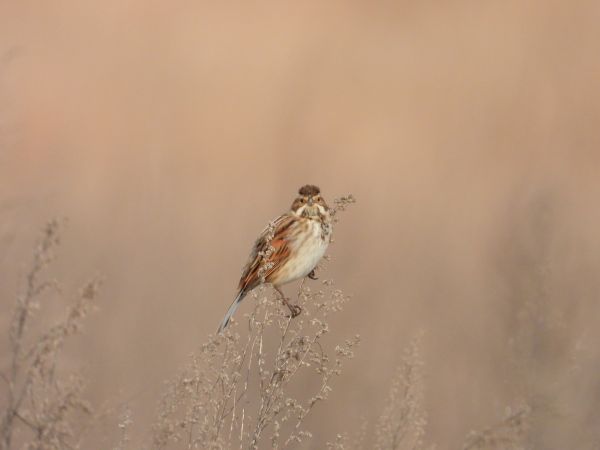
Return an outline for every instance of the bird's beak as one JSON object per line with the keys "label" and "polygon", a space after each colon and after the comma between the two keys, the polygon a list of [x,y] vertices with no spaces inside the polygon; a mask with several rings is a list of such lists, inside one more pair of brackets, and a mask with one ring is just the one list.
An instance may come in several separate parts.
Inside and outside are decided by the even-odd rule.
{"label": "bird's beak", "polygon": [[314,203],[312,198],[309,198],[308,201],[308,206],[312,206],[313,204]]}

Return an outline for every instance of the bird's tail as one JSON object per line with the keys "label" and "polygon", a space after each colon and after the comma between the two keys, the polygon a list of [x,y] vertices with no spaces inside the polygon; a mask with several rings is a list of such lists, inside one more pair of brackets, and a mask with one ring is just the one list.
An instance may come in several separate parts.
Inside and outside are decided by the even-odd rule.
{"label": "bird's tail", "polygon": [[217,331],[217,334],[221,333],[228,325],[233,315],[246,294],[246,290],[241,289],[237,296],[229,308],[226,314]]}

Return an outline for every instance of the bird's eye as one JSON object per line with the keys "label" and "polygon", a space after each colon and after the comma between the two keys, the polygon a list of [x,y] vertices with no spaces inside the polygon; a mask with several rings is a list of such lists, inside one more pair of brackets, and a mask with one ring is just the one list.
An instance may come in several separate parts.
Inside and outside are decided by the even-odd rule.
{"label": "bird's eye", "polygon": [[300,199],[301,203],[305,203],[306,199],[304,198],[302,198]]}

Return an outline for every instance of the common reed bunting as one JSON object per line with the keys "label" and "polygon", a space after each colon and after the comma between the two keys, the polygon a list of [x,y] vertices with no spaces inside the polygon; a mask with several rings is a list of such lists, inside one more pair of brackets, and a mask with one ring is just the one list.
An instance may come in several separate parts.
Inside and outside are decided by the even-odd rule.
{"label": "common reed bunting", "polygon": [[315,267],[323,256],[330,242],[332,231],[332,221],[328,205],[320,194],[320,189],[313,185],[305,185],[299,189],[299,195],[292,204],[290,211],[274,219],[263,231],[255,242],[239,282],[237,295],[225,316],[218,330],[218,334],[228,325],[232,316],[245,296],[254,288],[265,283],[271,284],[280,295],[283,302],[290,310],[292,318],[301,313],[300,307],[289,302],[281,290],[281,286],[307,276],[312,279],[317,279],[315,275]]}

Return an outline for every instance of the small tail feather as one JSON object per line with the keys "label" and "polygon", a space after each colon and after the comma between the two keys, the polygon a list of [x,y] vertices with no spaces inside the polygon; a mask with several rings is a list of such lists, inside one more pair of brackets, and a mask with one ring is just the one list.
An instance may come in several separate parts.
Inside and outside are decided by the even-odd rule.
{"label": "small tail feather", "polygon": [[229,308],[226,314],[217,331],[217,334],[221,333],[228,325],[233,315],[246,294],[245,290],[241,290]]}

